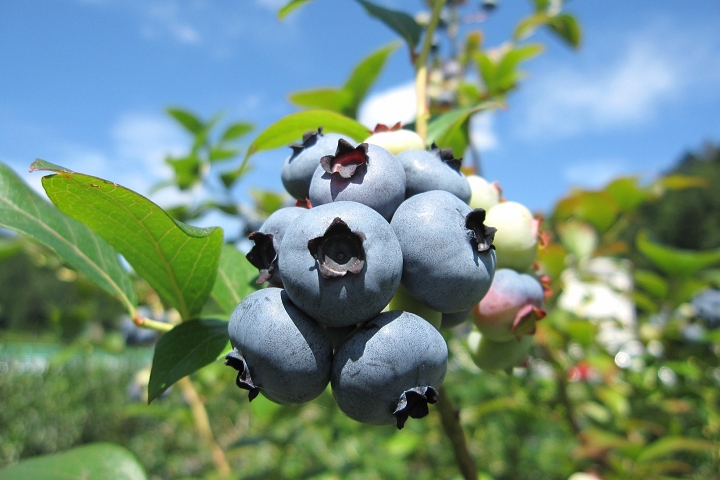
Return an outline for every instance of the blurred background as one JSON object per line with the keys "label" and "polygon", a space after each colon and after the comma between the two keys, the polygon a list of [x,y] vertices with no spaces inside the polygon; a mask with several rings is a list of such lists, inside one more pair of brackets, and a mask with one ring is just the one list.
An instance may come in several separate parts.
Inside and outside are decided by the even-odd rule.
{"label": "blurred background", "polygon": [[[509,374],[480,372],[466,352],[467,326],[448,336],[452,353],[448,389],[461,413],[469,444],[484,479],[567,478],[578,471],[607,478],[720,478],[720,366],[720,148],[720,2],[709,0],[688,3],[660,0],[590,2],[574,0],[564,6],[582,25],[582,46],[575,50],[543,30],[532,38],[544,45],[544,53],[523,64],[523,82],[506,100],[507,108],[472,117],[470,158],[479,159],[483,178],[500,181],[504,196],[545,217],[551,242],[538,258],[544,273],[552,276],[554,293],[528,363]],[[277,12],[285,0],[226,1],[126,0],[33,0],[0,3],[0,159],[43,196],[39,173],[27,173],[35,157],[119,183],[151,198],[179,218],[200,226],[222,225],[228,241],[241,241],[271,211],[289,201],[281,192],[280,168],[290,148],[255,154],[248,174],[230,183],[184,181],[179,163],[195,141],[166,109],[179,108],[220,126],[248,124],[222,167],[208,164],[207,179],[238,166],[250,141],[268,125],[298,109],[287,97],[297,90],[342,85],[354,66],[370,52],[397,39],[395,34],[352,1],[315,0],[279,22]],[[148,407],[145,392],[156,334],[135,328],[120,304],[44,246],[0,228],[0,466],[94,441],[110,441],[130,448],[152,478],[214,478],[219,475],[210,450],[198,440],[190,410],[192,392],[176,386]],[[280,407],[260,397],[250,405],[234,384],[234,372],[217,362],[195,374],[195,387],[206,407],[215,437],[234,470],[251,478],[459,478],[437,415],[397,430],[359,425],[338,412],[328,392],[307,406]],[[364,125],[414,121],[413,70],[405,44],[396,49],[356,114]],[[484,48],[495,48],[508,39],[519,20],[533,11],[533,2],[466,2],[460,35],[481,28]],[[148,317],[171,322],[157,296],[140,279],[135,286]],[[423,1],[376,3],[414,13],[427,9]]]}

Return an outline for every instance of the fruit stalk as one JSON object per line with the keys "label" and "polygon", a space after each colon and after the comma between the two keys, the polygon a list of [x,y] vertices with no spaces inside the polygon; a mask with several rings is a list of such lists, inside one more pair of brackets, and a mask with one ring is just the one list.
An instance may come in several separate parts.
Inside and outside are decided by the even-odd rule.
{"label": "fruit stalk", "polygon": [[229,478],[231,474],[231,469],[223,451],[214,438],[211,428],[208,415],[204,405],[189,377],[183,377],[178,383],[182,390],[183,396],[189,405],[191,410],[196,427],[201,437],[205,442],[209,448],[212,454],[212,459],[219,473],[222,478]]}
{"label": "fruit stalk", "polygon": [[133,318],[133,321],[137,326],[162,332],[167,332],[174,328],[174,325],[170,323],[156,321],[136,314]]}
{"label": "fruit stalk", "polygon": [[417,109],[416,120],[416,132],[425,142],[426,140],[429,115],[427,99],[427,63],[429,54],[432,44],[434,33],[439,23],[440,15],[447,0],[435,0],[433,3],[433,9],[431,18],[426,30],[422,48],[419,54],[415,60],[416,76],[415,86],[416,92]]}
{"label": "fruit stalk", "polygon": [[464,432],[460,423],[459,416],[459,410],[455,409],[445,389],[442,385],[439,389],[439,399],[437,404],[437,408],[441,417],[441,422],[444,430],[451,442],[458,466],[463,476],[467,480],[477,480],[477,471],[475,463],[468,450]]}

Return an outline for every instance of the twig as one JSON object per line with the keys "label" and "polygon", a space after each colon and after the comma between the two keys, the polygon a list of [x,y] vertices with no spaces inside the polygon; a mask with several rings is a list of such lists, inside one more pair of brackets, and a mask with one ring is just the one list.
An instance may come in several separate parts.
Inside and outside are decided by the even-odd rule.
{"label": "twig", "polygon": [[212,453],[212,459],[221,476],[225,478],[229,478],[231,473],[231,469],[223,451],[214,438],[209,421],[208,415],[204,405],[191,381],[188,377],[183,377],[178,383],[182,390],[183,396],[190,406],[196,427],[200,435],[207,445]]}
{"label": "twig", "polygon": [[466,480],[477,480],[477,471],[475,463],[468,450],[466,442],[465,435],[459,420],[459,410],[455,409],[443,386],[439,387],[439,399],[437,404],[437,408],[440,414],[443,428],[445,432],[452,444],[457,463],[462,474]]}
{"label": "twig", "polygon": [[429,117],[427,95],[427,63],[435,30],[438,27],[441,11],[447,0],[434,0],[432,15],[426,30],[422,48],[415,60],[416,77],[415,82],[415,86],[417,106],[416,123],[415,125],[416,131],[421,138],[426,142],[428,121]]}
{"label": "twig", "polygon": [[168,332],[175,326],[169,323],[156,321],[139,315],[134,315],[133,321],[137,326],[158,331],[163,332]]}

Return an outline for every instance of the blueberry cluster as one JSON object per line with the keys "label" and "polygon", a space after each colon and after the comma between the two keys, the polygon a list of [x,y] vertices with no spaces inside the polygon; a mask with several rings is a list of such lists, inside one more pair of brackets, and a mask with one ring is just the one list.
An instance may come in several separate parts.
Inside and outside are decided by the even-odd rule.
{"label": "blueberry cluster", "polygon": [[[279,404],[306,402],[316,397],[330,384],[338,407],[351,418],[377,426],[394,423],[401,429],[408,417],[420,418],[428,414],[428,404],[435,403],[447,368],[448,347],[436,326],[417,314],[424,310],[467,318],[469,312],[488,292],[497,266],[493,241],[495,229],[485,225],[486,210],[469,206],[471,187],[451,152],[437,148],[405,150],[397,155],[369,141],[357,144],[352,140],[320,130],[306,134],[282,167],[282,180],[288,192],[308,208],[286,207],[275,212],[250,238],[255,244],[246,257],[260,272],[258,282],[268,281],[269,287],[250,294],[237,307],[230,318],[229,333],[233,350],[226,356],[226,364],[238,370],[237,385],[249,391],[250,401],[259,394]],[[401,296],[410,308],[393,309],[395,296]],[[397,138],[389,138],[397,150]]]}

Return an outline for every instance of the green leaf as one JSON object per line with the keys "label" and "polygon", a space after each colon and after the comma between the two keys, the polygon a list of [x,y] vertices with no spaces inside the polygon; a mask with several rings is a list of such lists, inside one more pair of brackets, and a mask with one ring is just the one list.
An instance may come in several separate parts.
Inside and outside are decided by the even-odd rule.
{"label": "green leaf", "polygon": [[569,251],[574,254],[577,259],[590,258],[597,247],[598,243],[598,236],[594,229],[586,223],[577,221],[569,221],[555,225],[563,246]]}
{"label": "green leaf", "polygon": [[548,21],[548,16],[543,9],[537,13],[536,13],[522,19],[518,23],[513,33],[513,40],[518,41],[526,38],[533,34],[538,27],[547,23]]}
{"label": "green leaf", "polygon": [[520,63],[538,55],[544,51],[543,45],[539,44],[529,44],[522,46],[516,47],[506,52],[498,64],[495,73],[495,83],[501,93],[513,89],[520,78],[520,72],[516,69]]}
{"label": "green leaf", "polygon": [[235,157],[239,154],[239,150],[233,149],[225,149],[216,147],[211,149],[209,153],[209,161],[212,163],[227,160]]}
{"label": "green leaf", "polygon": [[662,190],[681,190],[689,188],[708,188],[710,184],[706,178],[681,175],[677,174],[678,175],[671,175],[665,176],[656,182],[658,187]]}
{"label": "green leaf", "polygon": [[0,470],[0,480],[74,480],[97,479],[137,480],[146,480],[147,476],[139,462],[130,451],[121,446],[109,443],[93,443],[70,449],[64,452],[33,457],[8,466]]}
{"label": "green leaf", "polygon": [[667,274],[681,276],[691,276],[706,268],[720,264],[720,248],[712,250],[700,251],[696,251],[672,248],[655,243],[650,240],[647,231],[640,231],[636,238],[636,246],[640,252],[653,262],[654,265]]}
{"label": "green leaf", "polygon": [[579,48],[581,41],[581,29],[575,17],[569,14],[559,14],[559,15],[552,17],[548,20],[548,27],[558,36],[568,44],[574,48]]}
{"label": "green leaf", "polygon": [[485,86],[488,95],[494,95],[497,88],[495,80],[496,78],[496,71],[497,67],[495,63],[485,52],[480,51],[475,56],[475,60],[481,77]]}
{"label": "green leaf", "polygon": [[378,19],[391,29],[401,36],[408,44],[413,51],[419,42],[423,29],[415,20],[413,17],[403,12],[385,8],[364,0],[355,0],[363,6],[369,15]]}
{"label": "green leaf", "polygon": [[305,90],[291,93],[288,98],[294,104],[300,107],[322,109],[331,111],[343,114],[350,104],[352,100],[352,94],[348,91],[331,87],[329,88],[324,88]]}
{"label": "green leaf", "polygon": [[463,156],[468,143],[468,122],[471,115],[480,111],[501,107],[503,106],[496,102],[484,102],[474,106],[453,110],[445,113],[432,120],[428,126],[426,142],[430,146],[434,141],[440,148],[452,148],[454,155],[458,158]]}
{"label": "green leaf", "polygon": [[167,158],[165,162],[173,168],[175,176],[174,180],[179,189],[186,190],[190,188],[199,181],[201,163],[196,155],[192,155],[182,158]]}
{"label": "green leaf", "polygon": [[661,298],[662,299],[667,297],[669,290],[668,282],[661,276],[651,271],[647,270],[637,269],[634,273],[634,278],[635,284],[641,287],[645,291],[657,298]]}
{"label": "green leaf", "polygon": [[635,177],[624,177],[615,179],[605,188],[605,192],[613,199],[620,209],[621,212],[627,212],[632,211],[647,199],[647,192],[638,185],[638,179]]}
{"label": "green leaf", "polygon": [[228,341],[227,321],[199,319],[185,322],[178,325],[168,332],[161,336],[155,347],[150,377],[148,387],[148,404],[158,397],[174,383],[184,377],[215,361],[223,353]]}
{"label": "green leaf", "polygon": [[306,4],[312,0],[291,0],[284,6],[278,11],[278,16],[279,20],[283,20],[293,11]]}
{"label": "green leaf", "polygon": [[322,126],[325,133],[334,132],[346,135],[357,141],[361,141],[368,137],[370,133],[367,128],[355,120],[328,110],[309,110],[288,115],[282,118],[268,127],[256,137],[250,146],[243,162],[238,171],[242,172],[251,156],[258,152],[286,146],[301,139],[305,132],[317,129]]}
{"label": "green leaf", "polygon": [[700,452],[713,452],[717,450],[719,446],[714,442],[703,439],[674,436],[667,436],[657,440],[644,449],[636,461],[641,462],[650,462],[670,454],[681,451]]}
{"label": "green leaf", "polygon": [[241,301],[246,296],[259,288],[255,282],[258,275],[257,269],[246,259],[245,255],[234,246],[225,244],[223,247],[220,260],[217,277],[211,295],[222,309],[226,313],[230,314]]}
{"label": "green leaf", "polygon": [[356,117],[358,107],[362,102],[370,88],[376,81],[391,54],[397,49],[400,44],[399,42],[394,42],[373,52],[366,57],[354,68],[344,86],[344,90],[350,94],[350,98],[349,109],[343,113],[351,117]]}
{"label": "green leaf", "polygon": [[249,123],[242,122],[238,122],[228,126],[224,132],[221,137],[221,142],[231,141],[240,138],[250,132],[254,128],[253,124]]}
{"label": "green leaf", "polygon": [[212,289],[216,274],[223,239],[222,230],[218,228],[201,229],[174,221],[165,211],[146,198],[126,188],[102,179],[69,171],[62,167],[37,159],[30,170],[51,170],[59,173],[42,178],[42,183],[50,199],[64,212],[87,225],[114,247],[169,305],[177,309],[184,320],[192,319],[200,312]]}
{"label": "green leaf", "polygon": [[200,133],[205,127],[202,121],[191,112],[178,108],[167,108],[166,112],[170,115],[188,131],[194,134]]}
{"label": "green leaf", "polygon": [[136,299],[134,289],[130,278],[120,264],[115,250],[84,224],[69,217],[43,199],[29,187],[6,164],[0,163],[0,226],[12,229],[27,235],[55,251],[69,263],[110,294],[118,299],[131,314],[135,313]]}
{"label": "green leaf", "polygon": [[[22,245],[20,241],[19,242],[20,237],[10,238],[6,238],[0,237],[0,261],[4,260],[3,259],[11,257],[22,251]],[[0,203],[2,200],[0,198]]]}
{"label": "green leaf", "polygon": [[618,206],[610,195],[603,191],[578,191],[567,197],[560,200],[555,208],[553,215],[558,220],[562,220],[572,218],[588,221],[602,233],[608,230],[616,220],[619,210]]}

